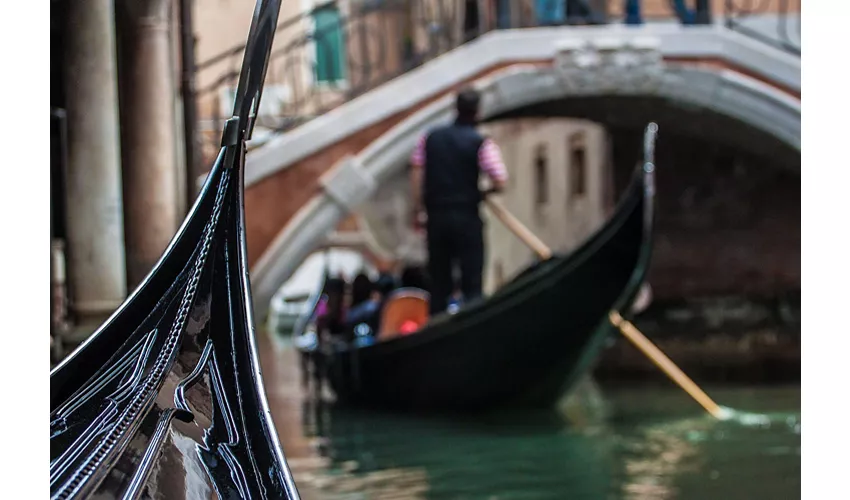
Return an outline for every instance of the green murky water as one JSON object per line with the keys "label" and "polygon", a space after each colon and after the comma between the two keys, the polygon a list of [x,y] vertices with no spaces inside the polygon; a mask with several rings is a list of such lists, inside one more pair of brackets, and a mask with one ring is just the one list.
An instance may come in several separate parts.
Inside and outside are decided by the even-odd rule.
{"label": "green murky water", "polygon": [[398,498],[456,499],[605,499],[772,500],[800,498],[800,387],[766,388],[708,388],[708,392],[722,405],[766,415],[767,419],[745,418],[724,422],[714,421],[681,391],[669,386],[630,387],[602,387],[607,415],[589,422],[568,424],[560,417],[533,414],[505,415],[483,419],[432,419],[348,412],[306,402],[301,416],[301,432],[309,445],[292,454],[285,435],[282,440],[304,499],[381,499]]}

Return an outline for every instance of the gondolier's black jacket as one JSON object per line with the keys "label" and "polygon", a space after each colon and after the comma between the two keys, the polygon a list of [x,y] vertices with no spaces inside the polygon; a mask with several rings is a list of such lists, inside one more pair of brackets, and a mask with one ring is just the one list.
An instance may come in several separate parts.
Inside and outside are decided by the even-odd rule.
{"label": "gondolier's black jacket", "polygon": [[427,137],[425,145],[425,163],[423,189],[423,201],[426,211],[430,213],[447,210],[477,211],[482,198],[478,184],[480,170],[479,167],[478,152],[484,141],[484,137],[471,125],[455,123],[450,125],[434,129]]}

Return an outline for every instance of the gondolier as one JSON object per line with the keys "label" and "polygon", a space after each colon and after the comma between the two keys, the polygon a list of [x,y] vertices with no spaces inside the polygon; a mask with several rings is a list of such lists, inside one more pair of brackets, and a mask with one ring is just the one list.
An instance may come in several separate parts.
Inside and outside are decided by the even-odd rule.
{"label": "gondolier", "polygon": [[[390,312],[373,343],[336,344],[333,349],[321,351],[318,356],[326,356],[327,376],[337,404],[420,412],[477,412],[508,408],[553,408],[592,367],[591,361],[601,354],[611,329],[599,327],[606,320],[622,326],[628,322],[610,312],[632,316],[628,309],[650,267],[654,208],[654,167],[651,154],[655,136],[649,133],[643,162],[637,161],[631,180],[611,217],[570,255],[554,254],[521,270],[490,297],[455,315],[422,326],[429,313],[422,294],[413,289],[390,296],[384,310]],[[404,324],[409,318],[419,330],[414,333]]]}
{"label": "gondolier", "polygon": [[484,259],[483,224],[479,212],[479,205],[482,199],[479,189],[479,175],[481,171],[488,175],[496,192],[503,189],[508,177],[499,148],[492,139],[486,138],[476,130],[480,95],[475,89],[467,88],[458,93],[456,102],[457,116],[454,123],[433,129],[420,138],[411,156],[412,171],[411,176],[415,224],[424,224],[427,234],[428,264],[431,286],[430,311],[434,314],[446,311],[450,297],[455,290],[452,270],[456,264],[460,270],[460,291],[467,302],[482,295],[482,279]]}

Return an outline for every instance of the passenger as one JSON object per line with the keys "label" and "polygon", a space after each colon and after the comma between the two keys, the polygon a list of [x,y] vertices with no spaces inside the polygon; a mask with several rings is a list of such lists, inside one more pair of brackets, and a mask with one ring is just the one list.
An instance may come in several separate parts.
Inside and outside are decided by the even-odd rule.
{"label": "passenger", "polygon": [[327,306],[328,300],[328,296],[323,293],[316,307],[313,318],[314,320],[327,314],[328,307]]}
{"label": "passenger", "polygon": [[327,297],[325,308],[325,313],[317,319],[318,332],[327,332],[333,334],[340,333],[344,325],[343,321],[345,315],[344,300],[346,284],[345,280],[340,278],[329,278],[325,286],[325,293]]}
{"label": "passenger", "polygon": [[422,266],[408,265],[403,270],[401,276],[401,288],[418,288],[427,291],[429,289],[426,276]]}
{"label": "passenger", "polygon": [[459,310],[463,302],[463,298],[462,294],[460,290],[456,290],[449,299],[448,304],[447,311],[451,314],[456,314]]}
{"label": "passenger", "polygon": [[386,299],[395,289],[395,280],[390,276],[382,276],[379,280],[372,285],[369,298],[357,305],[351,308],[346,316],[346,329],[352,329],[360,324],[366,324],[369,328],[371,334],[377,331],[381,311]]}
{"label": "passenger", "polygon": [[376,287],[382,297],[382,299],[386,299],[390,294],[398,288],[398,285],[395,278],[391,275],[387,274],[382,274],[378,279],[375,284]]}
{"label": "passenger", "polygon": [[352,282],[351,291],[351,301],[349,307],[351,310],[369,299],[373,288],[372,282],[365,273],[361,273],[356,276]]}
{"label": "passenger", "polygon": [[396,277],[392,274],[388,272],[380,272],[376,284],[383,295],[386,296],[393,291],[399,287],[399,282]]}
{"label": "passenger", "polygon": [[346,283],[344,279],[327,277],[320,300],[316,307],[314,314],[314,339],[309,335],[303,335],[302,338],[296,339],[296,345],[302,348],[301,353],[302,374],[306,375],[302,379],[305,386],[309,385],[310,360],[312,360],[312,374],[317,387],[321,387],[321,381],[326,368],[322,356],[308,356],[307,351],[322,350],[325,342],[329,339],[329,334],[339,332],[343,310],[343,300]]}
{"label": "passenger", "polygon": [[359,323],[366,323],[378,314],[382,301],[381,296],[376,287],[374,287],[368,299],[353,307],[349,310],[346,316],[346,328],[352,328]]}

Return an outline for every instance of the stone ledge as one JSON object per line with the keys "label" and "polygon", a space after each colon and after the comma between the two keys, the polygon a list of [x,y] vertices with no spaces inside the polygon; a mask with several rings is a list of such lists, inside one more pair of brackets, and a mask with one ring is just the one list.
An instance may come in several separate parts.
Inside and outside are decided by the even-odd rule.
{"label": "stone ledge", "polygon": [[[698,339],[668,338],[662,339],[650,338],[671,360],[698,384],[709,382],[762,383],[776,382],[780,383],[799,382],[801,375],[801,345],[799,336],[777,329],[766,328],[742,334],[718,333]],[[611,346],[603,351],[594,373],[601,380],[666,380],[666,376],[644,355],[615,331]]]}

